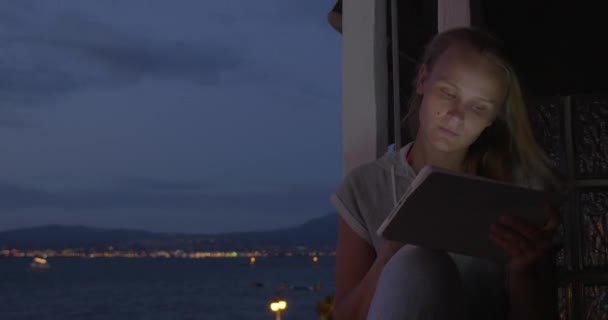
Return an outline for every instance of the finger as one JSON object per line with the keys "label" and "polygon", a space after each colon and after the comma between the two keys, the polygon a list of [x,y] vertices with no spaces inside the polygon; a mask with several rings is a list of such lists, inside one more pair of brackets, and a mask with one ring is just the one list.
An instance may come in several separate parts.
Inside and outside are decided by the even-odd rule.
{"label": "finger", "polygon": [[508,253],[511,259],[511,264],[521,265],[517,268],[523,268],[523,266],[527,266],[533,263],[533,261],[537,260],[539,256],[539,253],[532,250],[524,250],[505,239],[491,232],[490,238]]}
{"label": "finger", "polygon": [[499,219],[500,223],[504,225],[528,239],[530,241],[535,243],[543,240],[543,234],[542,230],[516,217],[505,215]]}
{"label": "finger", "polygon": [[530,241],[523,236],[507,227],[503,225],[499,224],[494,224],[491,229],[491,233],[508,242],[512,246],[516,248],[520,251],[528,251],[533,247]]}
{"label": "finger", "polygon": [[544,227],[543,228],[544,231],[552,232],[556,230],[559,226],[561,221],[560,217],[556,209],[552,208],[553,207],[548,207],[546,210],[548,216],[548,220]]}
{"label": "finger", "polygon": [[491,233],[489,236],[491,240],[492,240],[498,245],[505,251],[509,254],[510,257],[518,257],[521,253],[518,249],[518,248],[514,246],[506,240],[502,238],[494,233]]}

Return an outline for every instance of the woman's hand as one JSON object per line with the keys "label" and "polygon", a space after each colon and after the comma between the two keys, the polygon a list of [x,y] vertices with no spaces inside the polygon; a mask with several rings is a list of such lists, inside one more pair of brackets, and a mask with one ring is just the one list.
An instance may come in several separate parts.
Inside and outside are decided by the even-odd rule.
{"label": "woman's hand", "polygon": [[524,273],[532,269],[541,262],[544,262],[553,252],[553,245],[552,240],[557,229],[560,223],[560,220],[556,210],[548,206],[546,210],[548,217],[548,222],[540,229],[516,217],[507,215],[500,218],[498,224],[493,224],[490,228],[490,238],[501,247],[509,254],[510,260],[509,264],[511,272],[518,273]]}

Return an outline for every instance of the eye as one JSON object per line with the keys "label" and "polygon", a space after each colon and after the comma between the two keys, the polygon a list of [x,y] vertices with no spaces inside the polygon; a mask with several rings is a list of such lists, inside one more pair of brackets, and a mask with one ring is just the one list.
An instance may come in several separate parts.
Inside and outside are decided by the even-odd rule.
{"label": "eye", "polygon": [[446,88],[440,88],[440,91],[442,95],[450,99],[455,99],[456,97],[455,93]]}
{"label": "eye", "polygon": [[482,112],[487,110],[488,108],[484,105],[474,104],[470,107],[475,111],[478,112]]}

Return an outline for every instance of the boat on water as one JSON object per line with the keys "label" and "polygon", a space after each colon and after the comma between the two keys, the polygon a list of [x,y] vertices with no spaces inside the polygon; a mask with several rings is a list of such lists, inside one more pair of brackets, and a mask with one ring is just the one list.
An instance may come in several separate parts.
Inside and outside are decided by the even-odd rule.
{"label": "boat on water", "polygon": [[46,258],[38,257],[34,257],[33,261],[30,264],[30,269],[34,271],[44,271],[49,269],[50,268],[50,264],[48,262]]}

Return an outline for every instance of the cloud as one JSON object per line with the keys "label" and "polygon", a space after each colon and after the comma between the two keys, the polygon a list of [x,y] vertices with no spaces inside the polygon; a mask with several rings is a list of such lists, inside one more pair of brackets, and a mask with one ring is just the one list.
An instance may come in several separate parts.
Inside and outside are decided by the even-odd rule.
{"label": "cloud", "polygon": [[15,181],[0,183],[9,200],[0,202],[0,228],[46,223],[83,223],[96,226],[130,226],[161,230],[189,230],[204,224],[208,230],[245,230],[257,223],[264,226],[296,223],[330,211],[328,196],[340,176],[340,71],[339,35],[329,27],[324,17],[332,4],[319,0],[202,1],[182,0],[176,3],[159,0],[67,1],[57,2],[22,0],[9,2],[0,6],[0,139],[6,171],[3,178]]}
{"label": "cloud", "polygon": [[[331,31],[325,19],[328,4],[323,1],[310,2],[267,0],[259,3],[239,2],[235,3],[201,4],[195,1],[186,1],[179,6],[169,6],[161,2],[134,1],[117,12],[114,4],[70,2],[64,6],[50,5],[43,1],[26,1],[0,8],[0,14],[6,27],[0,26],[0,107],[39,106],[61,95],[93,87],[122,86],[140,81],[144,77],[190,81],[202,86],[218,86],[223,81],[231,83],[242,81],[252,84],[265,83],[277,86],[279,90],[300,91],[300,95],[336,100],[339,94],[339,88],[329,88],[318,81],[336,59],[318,59],[318,53],[310,52],[309,57],[315,63],[302,63],[300,56],[305,52],[313,50],[309,38],[314,34],[318,43],[338,43],[339,37]],[[139,12],[142,5],[162,16],[155,18]],[[302,103],[307,106],[318,105],[308,102]]]}
{"label": "cloud", "polygon": [[177,180],[161,179],[146,177],[124,177],[122,178],[113,180],[112,187],[118,189],[123,188],[128,190],[131,189],[154,191],[199,191],[211,187],[211,184],[193,180]]}
{"label": "cloud", "polygon": [[[330,191],[323,188],[296,186],[289,188],[267,188],[261,187],[256,191],[239,190],[235,192],[228,191],[221,193],[213,190],[214,185],[191,181],[175,181],[134,178],[125,179],[123,184],[105,187],[68,189],[46,189],[31,187],[4,181],[0,183],[0,191],[4,199],[0,204],[0,210],[12,210],[34,208],[77,210],[147,209],[184,210],[217,211],[238,211],[243,212],[286,211],[292,209],[296,203],[299,210],[308,208],[312,210],[317,207],[319,197],[326,200]],[[306,204],[316,199],[317,204],[311,206]]]}
{"label": "cloud", "polygon": [[11,1],[3,3],[0,9],[0,25],[15,26],[19,25],[28,17],[38,13],[36,6],[29,0],[21,0],[19,1]]}
{"label": "cloud", "polygon": [[15,33],[2,36],[3,47],[0,53],[0,104],[10,106],[37,103],[61,94],[92,86],[113,86],[136,82],[145,77],[152,77],[187,80],[202,85],[215,85],[220,82],[222,73],[247,64],[247,59],[235,48],[222,43],[215,39],[203,39],[197,42],[190,42],[182,40],[168,40],[132,35],[95,20],[71,13],[62,15],[51,21],[49,26],[20,26]]}
{"label": "cloud", "polygon": [[133,177],[116,178],[94,185],[71,187],[41,187],[6,181],[0,181],[0,192],[3,196],[3,200],[0,204],[0,230],[19,228],[25,226],[52,224],[79,224],[99,227],[144,229],[153,231],[212,232],[258,230],[295,225],[332,211],[328,198],[331,190],[323,186],[303,185],[260,185],[234,189],[216,188],[217,184],[191,180],[179,180]]}
{"label": "cloud", "polygon": [[27,128],[31,127],[31,123],[28,122],[25,117],[14,109],[4,108],[0,108],[0,127],[13,129],[20,128]]}

